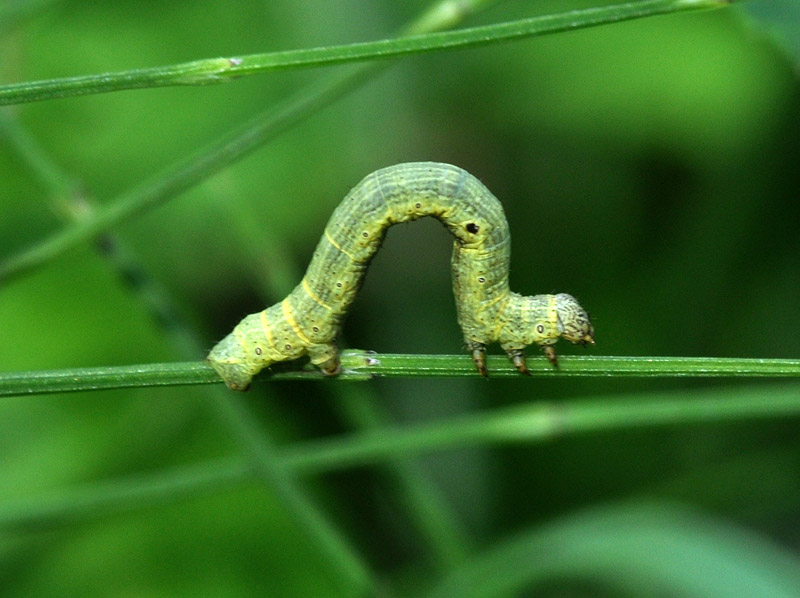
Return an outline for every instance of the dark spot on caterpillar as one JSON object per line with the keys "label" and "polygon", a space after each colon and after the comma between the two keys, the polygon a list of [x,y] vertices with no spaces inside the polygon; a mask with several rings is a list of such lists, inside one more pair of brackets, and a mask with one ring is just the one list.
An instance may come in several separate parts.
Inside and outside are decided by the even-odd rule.
{"label": "dark spot on caterpillar", "polygon": [[255,350],[256,355],[262,355],[262,351],[261,347],[256,347]]}
{"label": "dark spot on caterpillar", "polygon": [[469,233],[474,234],[476,234],[480,229],[480,228],[477,224],[473,223],[469,223],[466,225],[466,229]]}
{"label": "dark spot on caterpillar", "polygon": [[416,202],[418,203],[415,203],[415,208],[417,209],[421,209],[422,205],[420,202]]}
{"label": "dark spot on caterpillar", "polygon": [[318,326],[313,326],[312,329],[315,333],[320,331],[318,330],[320,330]]}
{"label": "dark spot on caterpillar", "polygon": [[292,346],[290,344],[286,344],[285,347],[285,348],[287,351],[291,350]]}
{"label": "dark spot on caterpillar", "polygon": [[336,284],[337,288],[341,288],[342,287],[342,283],[341,282],[337,282]]}
{"label": "dark spot on caterpillar", "polygon": [[478,282],[482,284],[485,283],[485,277],[478,277]]}
{"label": "dark spot on caterpillar", "polygon": [[367,238],[369,237],[369,233],[366,231],[362,232],[362,238]]}
{"label": "dark spot on caterpillar", "polygon": [[544,327],[542,324],[538,324],[536,328],[538,333],[542,334],[543,332],[544,334]]}

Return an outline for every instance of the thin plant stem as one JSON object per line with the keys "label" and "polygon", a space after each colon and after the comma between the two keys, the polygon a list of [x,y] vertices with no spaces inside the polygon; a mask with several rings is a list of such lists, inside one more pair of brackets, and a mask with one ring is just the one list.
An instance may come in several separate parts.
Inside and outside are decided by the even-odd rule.
{"label": "thin plant stem", "polygon": [[572,11],[453,31],[424,33],[386,40],[238,56],[202,59],[180,64],[118,72],[13,84],[0,87],[0,105],[5,105],[131,89],[184,85],[204,85],[235,80],[243,76],[281,70],[349,63],[451,49],[472,47],[613,23],[639,18],[683,11],[716,8],[729,4],[733,0],[644,0]]}
{"label": "thin plant stem", "polygon": [[[800,359],[771,359],[692,357],[635,357],[561,356],[556,370],[543,358],[528,358],[528,366],[532,377],[556,378],[573,377],[604,377],[671,378],[694,377],[737,378],[800,378]],[[137,365],[20,372],[0,372],[0,396],[30,395],[80,391],[143,387],[188,385],[221,383],[221,379],[207,362],[196,361]],[[335,377],[328,377],[309,364],[294,362],[277,364],[258,377],[258,381],[315,380],[333,384],[346,381],[363,381],[378,377],[480,377],[469,357],[465,355],[380,354],[364,351],[349,350],[342,353],[343,372]],[[520,375],[504,356],[492,355],[486,358],[491,378],[512,377],[524,384],[530,377]]]}
{"label": "thin plant stem", "polygon": [[610,432],[615,430],[790,417],[800,416],[800,394],[797,384],[775,384],[768,386],[708,389],[689,391],[678,399],[671,393],[653,393],[584,398],[559,401],[541,401],[497,410],[453,417],[445,421],[382,429],[379,433],[313,440],[287,448],[283,454],[288,466],[298,474],[308,475],[335,470],[373,465],[395,454],[424,455],[439,451],[507,443],[538,443],[594,432]]}
{"label": "thin plant stem", "polygon": [[[473,446],[508,444],[537,444],[588,433],[607,432],[623,429],[643,429],[793,417],[800,415],[800,401],[797,384],[761,385],[688,390],[679,400],[671,393],[624,394],[557,401],[541,401],[459,416],[448,420],[363,431],[325,439],[312,440],[277,449],[277,459],[292,476],[310,476],[357,467],[372,466],[400,456],[421,455]],[[101,516],[108,513],[156,506],[246,480],[252,472],[252,465],[242,458],[225,458],[145,476],[130,477],[62,492],[53,496],[20,499],[0,506],[0,529],[43,527],[75,519]]]}

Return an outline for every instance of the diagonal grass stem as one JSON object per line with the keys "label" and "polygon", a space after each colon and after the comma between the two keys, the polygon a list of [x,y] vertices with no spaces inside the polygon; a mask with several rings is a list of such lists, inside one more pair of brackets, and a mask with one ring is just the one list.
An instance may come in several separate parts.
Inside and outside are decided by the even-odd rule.
{"label": "diagonal grass stem", "polygon": [[132,89],[185,85],[203,85],[231,81],[239,77],[280,70],[333,65],[402,56],[442,50],[473,47],[607,24],[645,17],[682,11],[715,8],[729,4],[733,0],[645,0],[528,18],[515,21],[445,32],[420,33],[394,39],[238,56],[202,59],[180,64],[108,73],[21,83],[0,86],[0,105],[4,105]]}

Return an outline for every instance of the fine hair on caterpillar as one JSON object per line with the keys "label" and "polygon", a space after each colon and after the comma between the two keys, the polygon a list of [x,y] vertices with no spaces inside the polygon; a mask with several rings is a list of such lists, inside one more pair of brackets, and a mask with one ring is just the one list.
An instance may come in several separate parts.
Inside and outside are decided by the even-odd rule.
{"label": "fine hair on caterpillar", "polygon": [[510,233],[501,204],[480,181],[459,167],[441,163],[424,162],[393,165],[368,175],[352,189],[334,211],[318,243],[304,278],[284,300],[256,314],[247,315],[207,356],[210,363],[232,390],[247,390],[254,375],[271,364],[306,356],[328,376],[340,373],[339,354],[336,341],[348,309],[360,287],[371,259],[381,245],[388,226],[428,216],[438,219],[455,236],[451,266],[458,320],[478,371],[486,377],[485,345],[498,342],[521,373],[529,374],[523,349],[533,343],[540,345],[549,361],[558,367],[554,343],[562,337],[574,343],[594,343],[594,330],[586,312],[570,294],[523,296],[509,291]]}

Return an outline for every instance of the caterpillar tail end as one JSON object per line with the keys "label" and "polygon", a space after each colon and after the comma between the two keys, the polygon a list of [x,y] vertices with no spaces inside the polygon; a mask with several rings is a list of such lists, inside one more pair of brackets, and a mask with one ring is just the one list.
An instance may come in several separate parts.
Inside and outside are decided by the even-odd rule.
{"label": "caterpillar tail end", "polygon": [[208,361],[230,389],[238,391],[247,391],[255,374],[262,369],[262,364],[255,370],[252,365],[248,365],[244,350],[232,332],[219,342],[211,351],[207,357]]}

